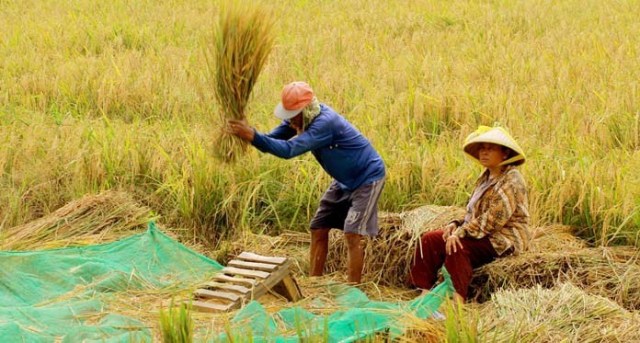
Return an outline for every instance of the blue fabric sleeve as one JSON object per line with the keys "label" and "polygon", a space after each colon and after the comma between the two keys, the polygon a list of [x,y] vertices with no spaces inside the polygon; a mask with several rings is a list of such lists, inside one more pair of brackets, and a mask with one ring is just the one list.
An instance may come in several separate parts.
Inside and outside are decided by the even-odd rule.
{"label": "blue fabric sleeve", "polygon": [[287,159],[295,157],[309,151],[330,145],[333,138],[332,130],[329,121],[319,122],[317,121],[311,124],[306,131],[294,138],[289,140],[283,140],[275,139],[267,135],[256,132],[252,143],[258,150],[272,154],[278,157]]}
{"label": "blue fabric sleeve", "polygon": [[289,122],[287,121],[283,121],[279,126],[273,129],[270,133],[266,134],[266,136],[271,138],[283,140],[288,140],[296,135],[296,130],[295,130],[289,126]]}

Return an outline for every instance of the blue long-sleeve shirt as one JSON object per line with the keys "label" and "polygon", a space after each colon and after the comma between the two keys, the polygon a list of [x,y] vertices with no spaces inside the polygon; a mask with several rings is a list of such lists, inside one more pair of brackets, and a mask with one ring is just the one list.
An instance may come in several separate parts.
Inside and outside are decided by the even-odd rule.
{"label": "blue long-sleeve shirt", "polygon": [[381,157],[366,138],[351,124],[327,105],[321,104],[321,113],[314,118],[302,134],[296,136],[296,131],[289,126],[289,121],[285,120],[269,134],[263,134],[256,132],[252,143],[259,151],[270,153],[276,156],[287,159],[300,155],[306,152],[311,151],[324,170],[337,181],[343,189],[351,191],[361,186],[383,178],[385,174],[385,167]]}

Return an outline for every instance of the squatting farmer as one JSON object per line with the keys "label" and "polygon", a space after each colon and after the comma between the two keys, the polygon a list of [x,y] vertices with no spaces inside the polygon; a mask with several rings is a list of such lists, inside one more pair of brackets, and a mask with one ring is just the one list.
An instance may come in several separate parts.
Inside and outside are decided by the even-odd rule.
{"label": "squatting farmer", "polygon": [[284,86],[281,96],[281,102],[275,107],[274,115],[284,121],[269,134],[259,133],[243,121],[229,120],[229,129],[231,133],[255,146],[260,151],[269,153],[281,158],[288,159],[311,151],[322,167],[333,179],[323,196],[314,217],[311,222],[310,276],[322,276],[328,251],[329,230],[333,228],[343,230],[348,250],[348,281],[352,283],[360,283],[364,260],[363,237],[378,235],[377,203],[385,182],[385,167],[382,159],[368,140],[350,123],[342,116],[325,104],[319,102],[310,86],[304,82],[293,82]]}

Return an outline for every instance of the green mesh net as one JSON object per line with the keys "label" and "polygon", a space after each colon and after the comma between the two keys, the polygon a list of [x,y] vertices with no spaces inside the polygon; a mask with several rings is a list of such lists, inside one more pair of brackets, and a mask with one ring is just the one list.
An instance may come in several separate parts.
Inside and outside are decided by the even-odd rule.
{"label": "green mesh net", "polygon": [[[452,295],[454,291],[453,284],[447,272],[443,269],[445,280],[428,294],[409,301],[387,302],[370,300],[365,294],[357,288],[345,285],[333,286],[328,291],[334,297],[334,302],[341,309],[326,315],[316,315],[300,307],[285,308],[270,316],[258,301],[251,302],[237,313],[231,321],[231,334],[223,333],[210,341],[215,342],[296,342],[313,341],[336,342],[352,342],[371,337],[378,333],[384,333],[391,340],[401,336],[405,330],[404,319],[409,315],[424,319],[434,315],[444,300]],[[313,307],[323,308],[322,301],[316,298]]]}
{"label": "green mesh net", "polygon": [[182,284],[186,286],[210,277],[222,268],[220,264],[185,247],[161,232],[151,223],[147,231],[112,243],[89,246],[37,251],[15,252],[0,252],[0,337],[7,342],[88,342],[92,341],[107,342],[144,342],[152,340],[151,332],[145,325],[136,319],[112,313],[108,309],[109,299],[118,292],[180,286]]}

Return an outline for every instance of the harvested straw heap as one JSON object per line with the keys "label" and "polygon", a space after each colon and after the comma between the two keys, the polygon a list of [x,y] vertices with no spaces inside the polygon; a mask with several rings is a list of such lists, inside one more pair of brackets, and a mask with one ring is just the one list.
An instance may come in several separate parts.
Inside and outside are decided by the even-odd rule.
{"label": "harvested straw heap", "polygon": [[145,229],[148,222],[154,218],[151,210],[137,204],[129,194],[121,192],[109,191],[96,195],[89,195],[69,203],[46,216],[22,225],[7,229],[4,233],[0,245],[1,250],[28,250],[61,247],[72,245],[95,244],[109,240],[113,240],[129,234],[133,231]]}
{"label": "harvested straw heap", "polygon": [[226,161],[234,161],[237,157],[246,147],[246,143],[226,131],[226,125],[228,119],[246,120],[245,111],[252,90],[273,46],[274,40],[272,31],[273,17],[262,9],[253,4],[235,1],[229,3],[220,15],[214,43],[213,50],[207,57],[208,68],[213,75],[215,94],[221,108],[219,112],[222,131],[215,144],[216,155]]}
{"label": "harvested straw heap", "polygon": [[[480,331],[484,336],[482,341],[508,342],[517,337],[519,341],[536,342],[640,342],[639,314],[626,310],[613,301],[600,296],[590,294],[570,283],[562,283],[550,289],[546,289],[540,286],[524,289],[499,291],[492,296],[492,301],[485,303],[480,312],[482,327]],[[513,333],[517,329],[517,336]]]}
{"label": "harvested straw heap", "polygon": [[[371,240],[366,240],[365,253],[365,263],[363,274],[365,281],[371,281],[382,285],[403,287],[408,274],[415,249],[422,233],[438,229],[452,220],[464,215],[463,209],[457,207],[423,206],[408,212],[399,214],[391,213],[381,214],[379,221],[380,231],[378,236]],[[332,229],[330,236],[329,253],[327,260],[327,271],[346,271],[347,250],[342,233]]]}
{"label": "harvested straw heap", "polygon": [[568,227],[560,226],[556,227],[540,228],[530,250],[525,254],[499,259],[475,271],[471,286],[471,292],[478,301],[488,300],[494,292],[500,289],[528,288],[537,285],[547,288],[553,287],[561,283],[570,282],[587,292],[614,300],[625,308],[633,310],[640,310],[640,263],[637,249],[632,247],[588,247],[576,237],[571,235]]}

